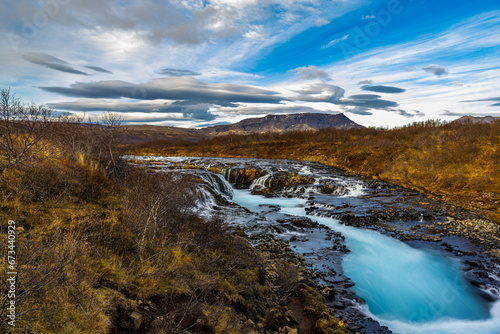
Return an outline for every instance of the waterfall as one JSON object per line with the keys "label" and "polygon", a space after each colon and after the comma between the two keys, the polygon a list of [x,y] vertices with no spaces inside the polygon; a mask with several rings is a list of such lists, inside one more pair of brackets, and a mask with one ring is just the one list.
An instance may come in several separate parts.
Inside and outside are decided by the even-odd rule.
{"label": "waterfall", "polygon": [[[221,172],[225,180],[226,180],[230,183],[228,184],[232,184],[236,183],[237,179],[237,171],[232,169],[233,168],[224,168]],[[232,177],[233,173],[236,176]],[[234,177],[234,181],[232,180]]]}
{"label": "waterfall", "polygon": [[273,176],[272,173],[270,173],[261,177],[254,179],[249,187],[250,190],[262,190],[270,186],[271,185],[271,181]]}
{"label": "waterfall", "polygon": [[227,198],[233,198],[233,189],[230,183],[225,179],[223,175],[216,173],[209,172],[199,175],[203,180],[214,192],[223,196]]}

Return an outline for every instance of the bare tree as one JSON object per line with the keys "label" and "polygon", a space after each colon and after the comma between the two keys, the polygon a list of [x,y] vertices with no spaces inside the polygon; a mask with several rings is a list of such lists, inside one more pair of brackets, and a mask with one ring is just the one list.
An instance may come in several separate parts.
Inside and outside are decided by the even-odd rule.
{"label": "bare tree", "polygon": [[117,141],[120,133],[123,120],[120,115],[108,112],[99,116],[98,121],[101,125],[101,148],[102,146],[100,161],[104,160],[105,165],[104,168],[112,176],[116,175],[118,171],[118,162],[120,158],[120,153],[117,147]]}
{"label": "bare tree", "polygon": [[91,160],[101,171],[106,172],[108,176],[114,176],[118,173],[120,157],[120,153],[118,149],[118,137],[120,133],[122,120],[118,114],[106,113],[99,116],[94,120],[82,116],[74,115],[60,118],[57,127],[57,137],[60,146],[73,156],[76,160],[87,163]]}
{"label": "bare tree", "polygon": [[52,110],[42,106],[33,103],[29,104],[22,103],[9,89],[0,89],[0,157],[3,163],[16,167],[33,162],[33,158],[44,150],[46,144],[44,140],[48,133],[48,129],[51,124]]}

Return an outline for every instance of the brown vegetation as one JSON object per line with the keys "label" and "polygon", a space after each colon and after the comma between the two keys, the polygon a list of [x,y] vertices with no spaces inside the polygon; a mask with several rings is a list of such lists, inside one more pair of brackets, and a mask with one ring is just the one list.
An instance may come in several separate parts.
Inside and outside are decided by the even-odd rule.
{"label": "brown vegetation", "polygon": [[158,141],[136,145],[129,148],[129,153],[145,155],[213,156],[294,159],[313,161],[338,167],[351,173],[368,176],[387,181],[424,192],[449,202],[475,211],[493,220],[500,221],[500,121],[484,124],[476,124],[472,122],[443,124],[437,121],[427,121],[389,130],[372,128],[344,130],[334,129],[322,129],[315,132],[297,132],[282,134],[269,133],[265,134],[237,135],[223,136],[197,143],[183,142]]}
{"label": "brown vegetation", "polygon": [[[6,107],[1,129],[2,146],[15,139],[21,150],[0,150],[0,241],[2,256],[0,260],[0,332],[51,333],[249,333],[253,331],[261,333],[275,325],[270,321],[274,309],[286,310],[280,284],[287,285],[287,297],[290,293],[299,295],[298,279],[277,275],[273,282],[275,290],[270,287],[263,270],[264,262],[246,240],[227,232],[222,221],[218,219],[207,221],[193,215],[190,209],[197,195],[197,181],[188,176],[150,173],[128,166],[121,160],[115,144],[119,120],[107,114],[100,123],[91,123],[78,119],[43,120],[43,131],[34,132],[37,113],[8,120],[10,107]],[[16,222],[16,328],[7,324],[8,289],[7,242],[7,223],[10,219]],[[321,314],[311,313],[311,321],[333,317],[322,309]],[[17,101],[8,91],[2,90],[8,101]],[[318,333],[331,333],[323,330],[319,326]],[[283,262],[284,267],[293,265]]]}

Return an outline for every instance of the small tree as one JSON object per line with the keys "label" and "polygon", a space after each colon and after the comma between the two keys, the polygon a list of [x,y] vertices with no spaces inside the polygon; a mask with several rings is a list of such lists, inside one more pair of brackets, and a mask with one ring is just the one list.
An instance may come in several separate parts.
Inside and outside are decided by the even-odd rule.
{"label": "small tree", "polygon": [[112,177],[117,175],[119,169],[120,155],[120,150],[118,146],[118,136],[120,135],[122,119],[118,114],[106,113],[97,117],[94,121],[83,116],[74,115],[60,118],[56,125],[57,130],[54,137],[58,140],[58,145],[71,155],[75,159],[82,162],[85,160],[92,161],[97,167],[101,171]]}
{"label": "small tree", "polygon": [[37,105],[33,103],[29,104],[22,103],[9,89],[0,89],[0,158],[2,163],[13,166],[17,168],[23,165],[33,163],[33,158],[44,150],[46,144],[43,140],[46,136],[51,123],[52,110],[45,107]]}

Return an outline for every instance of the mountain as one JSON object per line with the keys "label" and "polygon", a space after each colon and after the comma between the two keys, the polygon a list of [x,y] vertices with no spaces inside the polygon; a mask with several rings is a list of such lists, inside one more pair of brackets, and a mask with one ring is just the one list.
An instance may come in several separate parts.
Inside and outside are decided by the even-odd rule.
{"label": "mountain", "polygon": [[213,126],[200,129],[190,129],[165,126],[139,125],[124,125],[119,136],[119,141],[123,144],[133,144],[151,141],[161,140],[174,141],[182,140],[191,141],[198,141],[221,135],[234,134],[245,134],[255,132],[259,133],[270,132],[280,132],[312,130],[329,127],[344,129],[357,128],[362,128],[364,127],[350,120],[349,118],[342,114],[300,113],[302,114],[278,115],[269,115],[259,118],[252,118],[246,119],[234,124]]}
{"label": "mountain", "polygon": [[500,117],[486,116],[481,117],[473,116],[463,116],[453,121],[450,123],[457,124],[478,123],[489,123],[500,120]]}
{"label": "mountain", "polygon": [[284,132],[293,131],[316,130],[329,127],[345,129],[356,128],[362,128],[364,127],[354,122],[342,114],[304,113],[299,114],[279,115],[270,115],[260,118],[252,118],[246,119],[234,124],[213,126],[201,129],[202,132],[210,136],[230,134],[244,134],[254,132],[260,133],[269,132]]}

